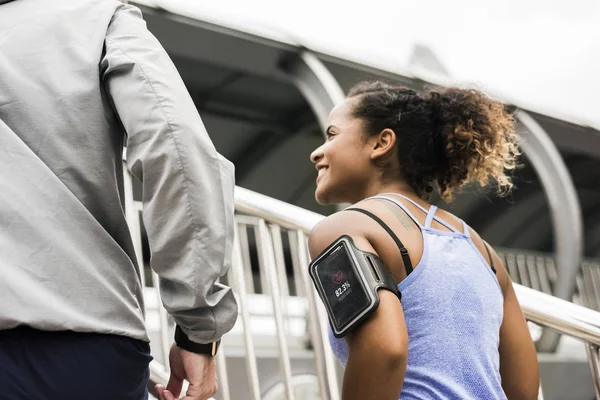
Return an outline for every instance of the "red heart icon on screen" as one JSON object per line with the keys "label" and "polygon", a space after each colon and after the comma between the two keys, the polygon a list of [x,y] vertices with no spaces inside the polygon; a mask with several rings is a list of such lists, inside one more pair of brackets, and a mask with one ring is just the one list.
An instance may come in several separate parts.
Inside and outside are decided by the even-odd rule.
{"label": "red heart icon on screen", "polygon": [[337,273],[332,277],[332,281],[337,284],[341,284],[343,276],[343,275],[342,271],[337,271]]}

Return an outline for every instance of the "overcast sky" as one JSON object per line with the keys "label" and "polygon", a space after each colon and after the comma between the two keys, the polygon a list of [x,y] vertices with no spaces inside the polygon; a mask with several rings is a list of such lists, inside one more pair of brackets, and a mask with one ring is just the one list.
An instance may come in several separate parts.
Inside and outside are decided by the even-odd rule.
{"label": "overcast sky", "polygon": [[399,72],[406,70],[413,46],[417,43],[425,45],[433,51],[448,71],[452,79],[463,84],[472,84],[501,95],[507,100],[540,112],[591,124],[600,130],[600,0],[509,0],[492,2],[477,0],[374,0],[350,2],[339,0],[312,0],[290,1],[268,0],[143,0],[139,3],[161,4],[167,9],[199,17],[268,36],[301,43],[316,50]]}

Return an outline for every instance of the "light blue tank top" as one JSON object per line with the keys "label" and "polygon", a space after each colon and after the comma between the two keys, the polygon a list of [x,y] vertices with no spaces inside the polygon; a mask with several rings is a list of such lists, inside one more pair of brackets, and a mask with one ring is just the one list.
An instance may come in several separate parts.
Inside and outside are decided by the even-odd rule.
{"label": "light blue tank top", "polygon": [[[429,211],[407,198],[427,214],[425,225],[421,224],[402,203],[389,196],[374,196],[394,202],[406,212],[420,227],[423,235],[423,256],[413,272],[397,286],[402,294],[402,302],[408,333],[408,362],[400,400],[442,399],[447,400],[487,400],[506,399],[501,384],[499,369],[499,332],[503,317],[503,295],[496,276],[472,241],[467,225],[463,222],[463,232],[459,231],[435,215],[436,207],[432,205]],[[329,338],[333,352],[338,360],[345,366],[348,356],[348,348],[344,338],[336,339],[330,329]],[[430,227],[434,219],[452,231],[441,231]]]}

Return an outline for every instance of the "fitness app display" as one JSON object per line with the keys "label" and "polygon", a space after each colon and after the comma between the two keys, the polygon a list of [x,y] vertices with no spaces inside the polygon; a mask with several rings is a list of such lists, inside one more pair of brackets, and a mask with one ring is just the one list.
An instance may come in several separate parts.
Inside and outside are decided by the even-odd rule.
{"label": "fitness app display", "polygon": [[370,301],[358,277],[349,254],[343,243],[340,243],[337,247],[332,250],[328,257],[324,258],[316,267],[320,283],[327,298],[326,305],[331,308],[331,313],[334,317],[334,324],[339,327],[345,326],[369,306]]}

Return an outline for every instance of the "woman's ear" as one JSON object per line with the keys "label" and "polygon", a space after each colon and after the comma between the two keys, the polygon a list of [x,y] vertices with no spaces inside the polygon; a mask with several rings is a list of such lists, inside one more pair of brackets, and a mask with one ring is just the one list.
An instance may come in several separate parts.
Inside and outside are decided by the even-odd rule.
{"label": "woman's ear", "polygon": [[386,128],[377,135],[372,137],[373,142],[372,143],[371,160],[381,160],[385,159],[391,155],[395,147],[396,143],[396,134],[392,129]]}

